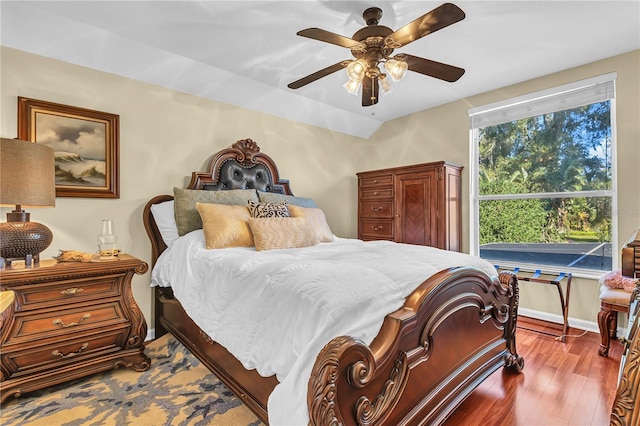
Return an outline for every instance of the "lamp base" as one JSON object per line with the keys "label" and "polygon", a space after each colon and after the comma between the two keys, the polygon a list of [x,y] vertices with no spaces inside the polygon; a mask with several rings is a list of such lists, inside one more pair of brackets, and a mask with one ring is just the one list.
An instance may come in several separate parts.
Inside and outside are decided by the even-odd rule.
{"label": "lamp base", "polygon": [[29,266],[32,260],[35,266],[39,264],[39,254],[49,246],[54,238],[49,228],[42,224],[35,222],[6,222],[0,224],[0,257],[4,258],[6,266],[10,266],[11,262],[15,260],[25,260],[25,265]]}

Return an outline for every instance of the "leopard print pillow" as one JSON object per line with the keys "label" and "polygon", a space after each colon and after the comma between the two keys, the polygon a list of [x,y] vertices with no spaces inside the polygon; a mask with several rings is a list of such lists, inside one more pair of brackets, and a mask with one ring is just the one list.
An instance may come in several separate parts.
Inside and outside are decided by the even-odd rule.
{"label": "leopard print pillow", "polygon": [[264,202],[256,202],[252,200],[248,200],[248,207],[252,218],[264,218],[281,217],[285,218],[291,216],[286,201],[276,203]]}

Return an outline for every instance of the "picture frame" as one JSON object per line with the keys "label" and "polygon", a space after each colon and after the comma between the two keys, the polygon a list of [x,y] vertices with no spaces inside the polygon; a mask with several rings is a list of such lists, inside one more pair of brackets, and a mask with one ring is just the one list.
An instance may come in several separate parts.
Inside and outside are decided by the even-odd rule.
{"label": "picture frame", "polygon": [[18,139],[45,144],[52,147],[56,154],[56,197],[119,198],[119,115],[40,100],[22,97],[18,97]]}

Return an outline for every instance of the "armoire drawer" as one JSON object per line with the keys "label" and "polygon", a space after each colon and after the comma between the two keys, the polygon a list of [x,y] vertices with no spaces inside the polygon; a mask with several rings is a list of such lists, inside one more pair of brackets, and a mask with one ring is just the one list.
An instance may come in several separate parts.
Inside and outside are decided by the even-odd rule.
{"label": "armoire drawer", "polygon": [[360,214],[362,218],[391,218],[393,215],[393,203],[390,201],[370,201],[368,202],[362,202],[360,206]]}
{"label": "armoire drawer", "polygon": [[366,189],[362,189],[360,193],[360,198],[364,200],[368,200],[385,199],[392,200],[393,196],[393,187],[376,187],[374,188]]}
{"label": "armoire drawer", "polygon": [[364,239],[393,239],[393,222],[390,220],[375,220],[361,219],[359,226],[359,238]]}
{"label": "armoire drawer", "polygon": [[393,183],[393,174],[388,174],[386,175],[380,175],[373,177],[365,177],[360,180],[360,188],[383,187],[385,186],[392,187]]}

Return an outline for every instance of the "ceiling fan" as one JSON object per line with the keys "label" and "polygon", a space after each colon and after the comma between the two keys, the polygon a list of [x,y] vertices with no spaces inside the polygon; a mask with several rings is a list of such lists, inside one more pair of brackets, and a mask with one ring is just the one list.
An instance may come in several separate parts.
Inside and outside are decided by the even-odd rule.
{"label": "ceiling fan", "polygon": [[355,59],[342,61],[313,73],[289,84],[288,88],[297,89],[346,67],[349,80],[344,88],[356,96],[362,86],[362,106],[371,106],[378,102],[380,87],[386,92],[391,88],[386,74],[380,68],[381,64],[395,82],[400,80],[408,70],[450,82],[457,81],[466,71],[461,68],[408,54],[397,54],[391,57],[394,50],[432,33],[464,19],[466,14],[458,7],[450,3],[445,3],[395,31],[378,23],[382,16],[382,9],[375,7],[364,10],[363,17],[367,25],[358,31],[350,38],[317,28],[310,28],[299,31],[297,35],[333,44],[350,49]]}

